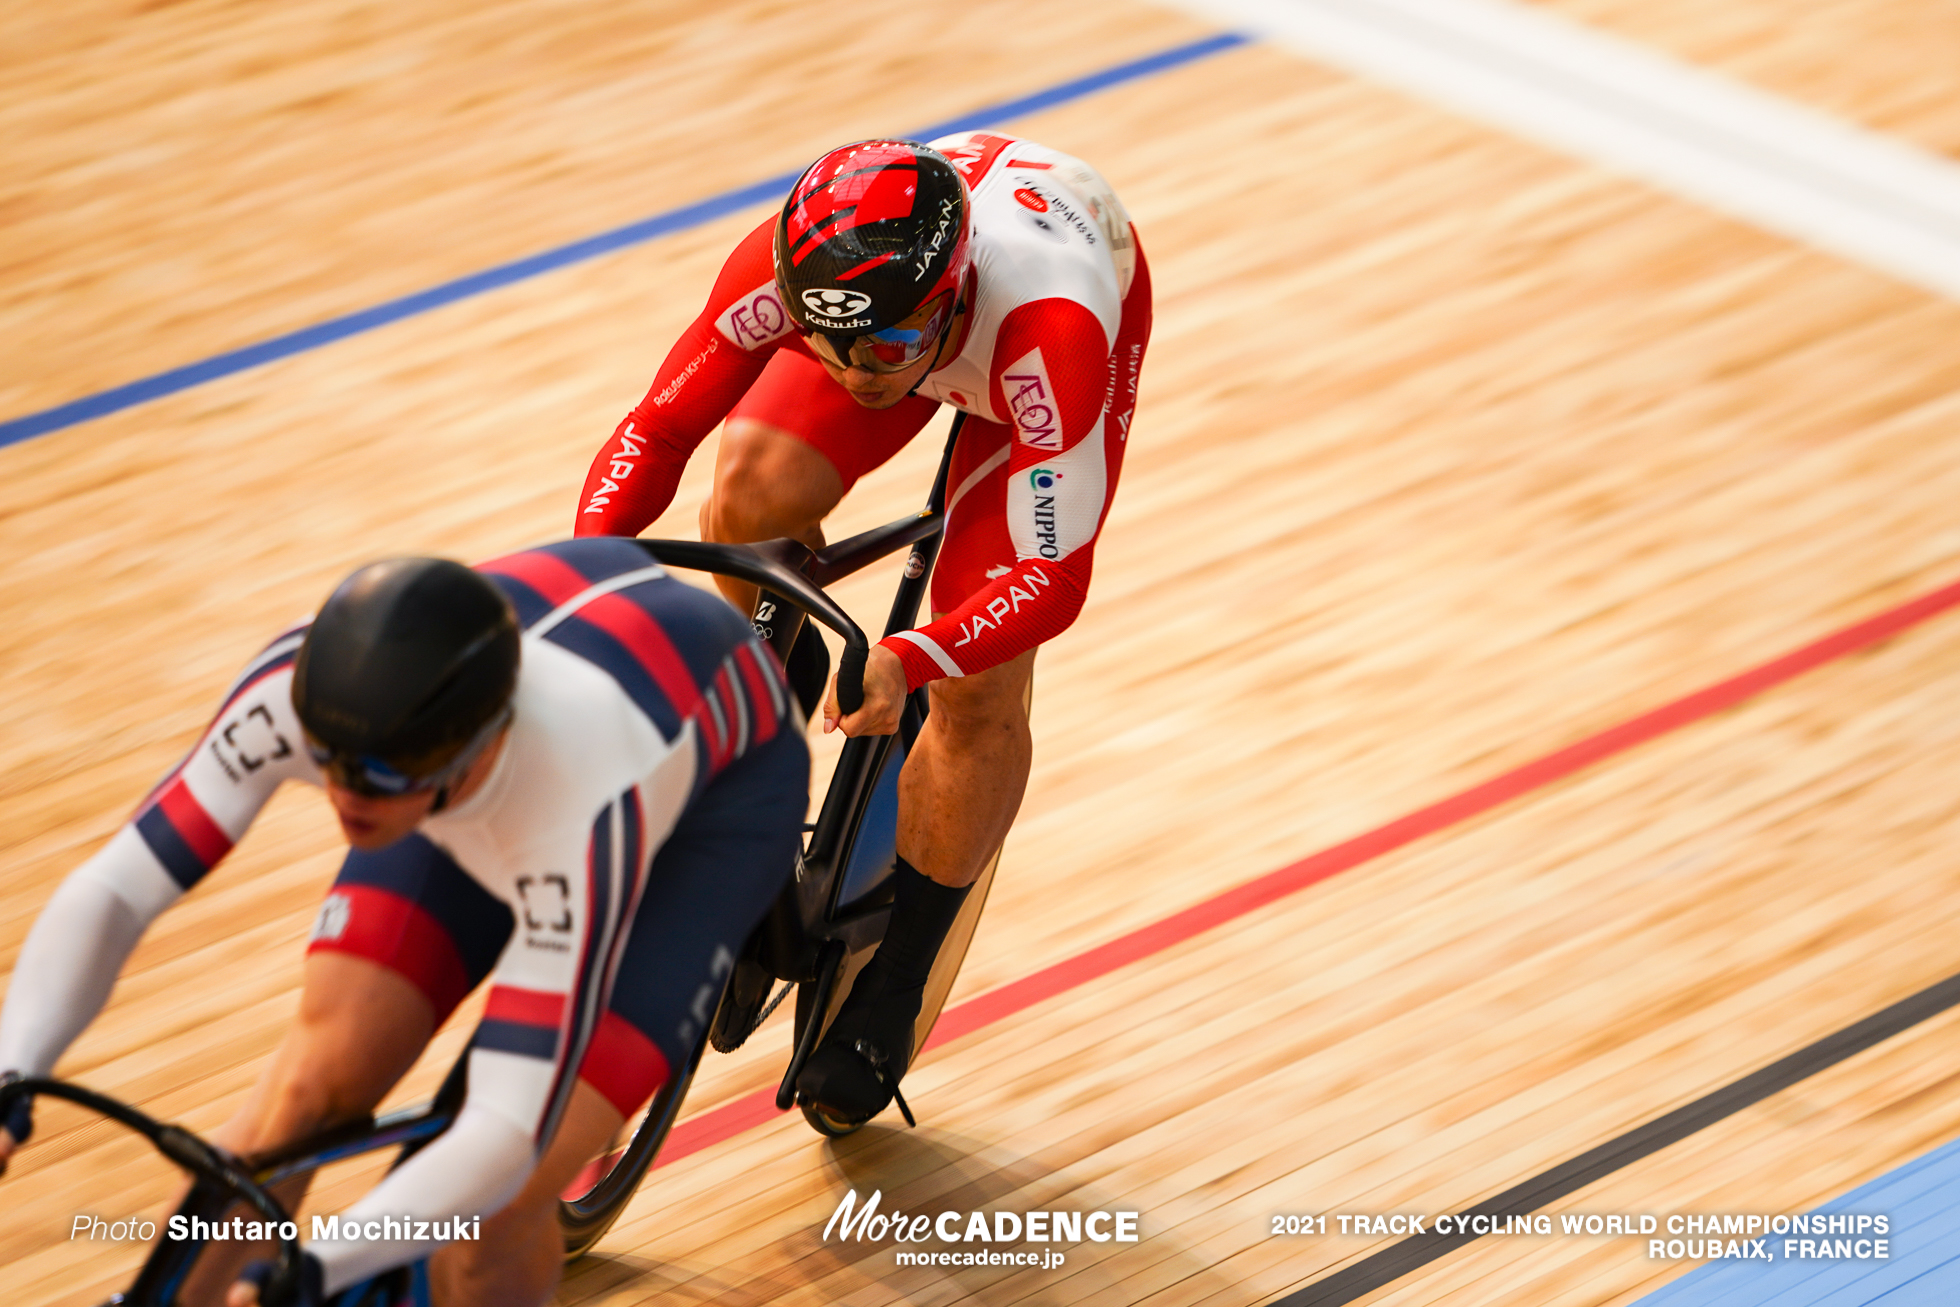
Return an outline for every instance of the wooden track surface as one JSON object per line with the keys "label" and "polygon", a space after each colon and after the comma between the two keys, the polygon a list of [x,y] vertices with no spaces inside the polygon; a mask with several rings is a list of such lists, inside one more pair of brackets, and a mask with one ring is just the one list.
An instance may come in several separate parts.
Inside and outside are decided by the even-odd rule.
{"label": "wooden track surface", "polygon": [[1960,111],[1951,92],[1951,71],[1960,57],[1960,5],[1953,0],[1808,0],[1797,7],[1768,0],[1725,0],[1717,5],[1674,0],[1635,4],[1620,0],[1537,0],[1569,17],[1653,46],[1764,89],[1904,138],[1950,158],[1960,154]]}
{"label": "wooden track surface", "polygon": [[[1257,45],[1007,125],[1096,162],[1136,216],[1160,296],[1134,440],[1081,621],[1041,653],[1035,776],[955,1001],[1171,912],[1960,575],[1956,307]],[[966,1038],[928,1057],[906,1083],[923,1125],[825,1145],[793,1115],[664,1169],[559,1296],[563,1303],[1250,1303],[1285,1291],[1385,1241],[1266,1237],[1272,1213],[1456,1211],[1960,969],[1953,847],[1957,619],[1951,617]],[[927,123],[1205,34],[1193,21],[1129,4],[859,5],[847,25],[815,6],[470,6],[31,6],[12,0],[0,82],[3,413],[11,417],[791,169],[838,140]],[[482,557],[566,533],[584,465],[686,320],[754,211],[0,452],[0,969],[50,892],[186,746],[242,659],[360,560],[407,551]],[[287,792],[211,881],[161,920],[62,1072],[200,1129],[228,1115],[290,1017],[304,932],[338,857],[318,798]],[[1960,1130],[1955,1020],[1936,1020],[1559,1204],[1562,1211],[1792,1211],[1846,1190]],[[1896,3],[1820,10],[1820,52],[1747,41],[1774,6],[1569,7],[1567,11],[1937,148],[1953,148],[1951,106],[1908,94],[1950,68]],[[73,1214],[155,1211],[170,1180],[139,1148],[56,1107],[0,1193],[8,1303],[97,1303],[138,1252],[66,1240]],[[1065,1271],[922,1271],[818,1236],[850,1187],[908,1210],[1126,1207],[1144,1214],[1140,1244],[1074,1246]],[[1626,1239],[1486,1240],[1375,1296],[1395,1303],[1623,1303],[1679,1272]],[[862,484],[837,520],[848,531],[914,507],[936,451],[928,437]],[[690,1112],[775,1083],[788,1038],[780,1016],[741,1053],[705,1065]],[[713,458],[704,447],[656,534],[689,534]],[[467,1026],[458,1023],[399,1096],[425,1093]],[[860,614],[881,609],[889,574],[844,588]],[[316,1195],[335,1211],[368,1181],[357,1168]]]}

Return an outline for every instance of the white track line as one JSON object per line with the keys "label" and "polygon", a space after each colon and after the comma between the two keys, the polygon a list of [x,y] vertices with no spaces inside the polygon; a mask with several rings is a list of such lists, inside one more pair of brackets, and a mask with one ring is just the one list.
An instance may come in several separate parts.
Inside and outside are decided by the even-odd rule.
{"label": "white track line", "polygon": [[1509,132],[1635,177],[1781,235],[1797,239],[1936,293],[1960,300],[1960,166],[1893,138],[1863,129],[1541,10],[1503,0],[1161,0],[1170,6],[1254,32],[1315,59],[1386,84]]}

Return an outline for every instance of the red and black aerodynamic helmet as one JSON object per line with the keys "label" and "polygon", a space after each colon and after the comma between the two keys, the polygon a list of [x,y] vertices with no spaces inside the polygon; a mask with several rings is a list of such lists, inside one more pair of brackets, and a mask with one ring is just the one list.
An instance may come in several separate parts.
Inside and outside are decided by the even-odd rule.
{"label": "red and black aerodynamic helmet", "polygon": [[806,170],[792,189],[775,227],[774,254],[778,285],[789,314],[803,332],[830,339],[844,356],[861,337],[877,337],[943,295],[949,315],[967,269],[971,226],[969,196],[962,175],[944,155],[916,141],[867,140],[832,150]]}

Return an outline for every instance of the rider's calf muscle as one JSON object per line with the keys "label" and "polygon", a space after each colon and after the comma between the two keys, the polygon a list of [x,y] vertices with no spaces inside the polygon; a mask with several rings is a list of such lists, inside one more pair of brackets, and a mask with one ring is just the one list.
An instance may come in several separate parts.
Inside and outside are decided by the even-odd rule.
{"label": "rider's calf muscle", "polygon": [[995,667],[968,677],[931,683],[932,710],[901,775],[898,853],[934,881],[953,887],[972,884],[1005,837],[1021,803],[1031,765],[1032,743],[1025,706],[1035,653],[1034,649]]}

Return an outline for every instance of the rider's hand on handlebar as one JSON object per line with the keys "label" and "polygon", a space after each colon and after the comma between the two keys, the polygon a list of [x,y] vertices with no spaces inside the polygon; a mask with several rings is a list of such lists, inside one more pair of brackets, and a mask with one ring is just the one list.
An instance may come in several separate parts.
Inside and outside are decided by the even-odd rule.
{"label": "rider's hand on handlebar", "polygon": [[835,677],[831,681],[824,704],[824,729],[826,733],[841,728],[848,737],[890,734],[897,730],[907,691],[905,670],[900,659],[882,646],[873,646],[869,652],[864,674],[864,699],[859,711],[848,715],[840,714]]}
{"label": "rider's hand on handlebar", "polygon": [[296,1307],[318,1307],[325,1299],[322,1264],[309,1252],[301,1251],[296,1284],[277,1285],[272,1261],[256,1261],[246,1267],[239,1280],[233,1284],[226,1297],[226,1307]]}

